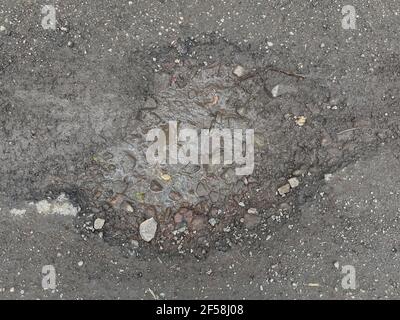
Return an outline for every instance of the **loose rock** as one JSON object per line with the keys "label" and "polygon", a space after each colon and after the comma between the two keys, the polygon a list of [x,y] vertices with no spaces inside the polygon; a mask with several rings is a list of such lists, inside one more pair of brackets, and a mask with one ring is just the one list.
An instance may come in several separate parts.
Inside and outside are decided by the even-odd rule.
{"label": "loose rock", "polygon": [[306,124],[306,119],[308,119],[304,116],[299,116],[295,118],[295,121],[298,126],[304,126],[305,122]]}
{"label": "loose rock", "polygon": [[278,188],[278,193],[282,196],[283,196],[290,192],[290,184],[286,184],[282,186],[283,187]]}
{"label": "loose rock", "polygon": [[161,184],[157,181],[156,180],[152,180],[150,184],[150,187],[151,191],[155,192],[159,192],[163,190],[163,188]]}
{"label": "loose rock", "polygon": [[139,228],[139,232],[141,237],[144,241],[149,242],[154,238],[157,230],[157,223],[154,218],[150,218],[141,223]]}
{"label": "loose rock", "polygon": [[294,188],[298,187],[300,182],[299,181],[297,178],[290,178],[288,181],[292,189],[293,188]]}
{"label": "loose rock", "polygon": [[241,66],[239,65],[233,70],[233,74],[238,77],[240,77],[244,76],[246,72],[245,73],[245,69]]}
{"label": "loose rock", "polygon": [[94,229],[97,230],[101,230],[103,227],[105,223],[105,220],[100,218],[97,218],[94,222]]}
{"label": "loose rock", "polygon": [[166,181],[170,181],[171,180],[171,176],[167,174],[162,174],[161,177],[162,180]]}
{"label": "loose rock", "polygon": [[208,220],[209,224],[213,227],[217,224],[217,222],[215,218],[212,218]]}

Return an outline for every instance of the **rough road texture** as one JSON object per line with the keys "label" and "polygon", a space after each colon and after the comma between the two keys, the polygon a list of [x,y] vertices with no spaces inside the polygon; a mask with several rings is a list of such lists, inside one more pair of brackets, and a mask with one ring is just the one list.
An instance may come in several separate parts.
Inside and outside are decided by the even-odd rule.
{"label": "rough road texture", "polygon": [[[41,1],[3,1],[0,5],[0,90],[0,175],[1,259],[0,298],[290,298],[374,298],[397,297],[399,277],[396,272],[397,246],[397,186],[399,124],[399,42],[397,38],[399,4],[395,1],[352,1],[358,15],[356,30],[343,30],[341,25],[343,1],[261,1],[257,2],[171,1],[97,1],[96,6],[70,0],[55,2],[57,11],[57,30],[44,30],[41,26]],[[146,147],[145,134],[154,127],[165,128],[169,120],[198,128],[255,128],[255,169],[252,175],[243,177],[234,174],[234,166],[148,166],[144,157]],[[338,265],[353,265],[357,271],[357,289],[343,290]],[[57,272],[57,290],[45,292],[41,286],[41,270],[44,265],[54,265]],[[138,225],[152,217],[158,222],[156,237],[148,243],[141,240]],[[294,177],[299,184],[282,197],[277,190]],[[233,72],[239,64],[246,74],[238,78]],[[101,228],[94,228],[96,218],[105,223]]]}

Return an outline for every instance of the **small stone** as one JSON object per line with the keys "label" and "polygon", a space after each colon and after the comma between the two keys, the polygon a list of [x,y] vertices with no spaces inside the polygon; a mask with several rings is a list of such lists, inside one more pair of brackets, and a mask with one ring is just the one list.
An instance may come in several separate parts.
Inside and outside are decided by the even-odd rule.
{"label": "small stone", "polygon": [[171,191],[169,195],[169,198],[174,201],[179,201],[182,197],[182,196],[179,192],[173,191]]}
{"label": "small stone", "polygon": [[140,235],[144,241],[149,242],[154,238],[157,230],[157,223],[154,218],[151,218],[146,220],[140,224],[139,231]]}
{"label": "small stone", "polygon": [[339,265],[340,266],[338,261],[335,261],[334,264],[333,264],[336,269],[339,269]]}
{"label": "small stone", "polygon": [[273,42],[269,41],[268,40],[267,44],[270,48],[271,47],[273,46]]}
{"label": "small stone", "polygon": [[278,188],[278,193],[282,196],[283,196],[290,192],[290,184],[286,184],[282,186],[283,187]]}
{"label": "small stone", "polygon": [[171,180],[171,176],[167,174],[162,174],[161,177],[162,180],[166,181],[170,181]]}
{"label": "small stone", "polygon": [[279,91],[279,85],[276,85],[271,91],[271,93],[274,98],[278,97]]}
{"label": "small stone", "polygon": [[259,211],[255,208],[249,208],[247,212],[250,214],[257,214],[258,212]]}
{"label": "small stone", "polygon": [[214,218],[212,218],[208,220],[209,224],[213,227],[217,224],[217,220]]}
{"label": "small stone", "polygon": [[163,188],[161,184],[157,181],[156,180],[152,180],[150,184],[150,190],[154,192],[159,192],[163,190]]}
{"label": "small stone", "polygon": [[6,29],[2,24],[0,27],[0,32],[4,32]]}
{"label": "small stone", "polygon": [[237,65],[233,71],[233,74],[238,77],[240,77],[244,76],[246,72],[245,73],[245,69],[242,66],[238,65],[238,67]]}
{"label": "small stone", "polygon": [[324,179],[327,183],[328,182],[333,178],[333,174],[326,174],[324,175]]}
{"label": "small stone", "polygon": [[290,178],[288,181],[292,189],[293,188],[294,188],[298,187],[300,182],[299,181],[297,178]]}
{"label": "small stone", "polygon": [[305,122],[306,124],[306,119],[308,119],[304,116],[299,116],[295,118],[295,121],[298,126],[304,126]]}
{"label": "small stone", "polygon": [[79,261],[78,264],[79,267],[83,266],[84,262],[83,261]]}
{"label": "small stone", "polygon": [[105,219],[97,218],[94,222],[94,229],[97,230],[101,230],[103,227],[105,223]]}
{"label": "small stone", "polygon": [[71,48],[74,47],[74,42],[70,41],[68,41],[67,46]]}
{"label": "small stone", "polygon": [[139,242],[136,240],[131,240],[131,244],[135,249],[139,248]]}
{"label": "small stone", "polygon": [[128,203],[125,203],[124,206],[126,211],[132,213],[134,212],[134,210],[132,206]]}

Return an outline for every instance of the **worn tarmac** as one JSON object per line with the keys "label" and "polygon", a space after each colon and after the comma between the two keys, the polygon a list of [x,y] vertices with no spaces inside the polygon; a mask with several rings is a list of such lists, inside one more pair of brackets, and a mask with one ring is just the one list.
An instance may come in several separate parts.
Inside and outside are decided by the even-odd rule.
{"label": "worn tarmac", "polygon": [[[93,4],[74,0],[54,1],[57,17],[57,30],[44,30],[41,25],[43,1],[1,1],[0,6],[0,163],[0,299],[385,299],[398,297],[399,283],[398,230],[399,204],[399,81],[400,70],[398,37],[400,4],[396,1],[248,1],[128,1],[100,0]],[[200,172],[210,191],[197,199],[189,190],[197,186],[199,176],[189,174],[188,179],[168,166],[173,186],[185,200],[168,200],[145,189],[155,178],[144,162],[135,155],[135,165],[123,158],[124,150],[141,146],[137,134],[157,124],[154,115],[165,122],[173,119],[194,121],[200,126],[217,114],[200,112],[210,93],[203,90],[210,79],[220,86],[213,89],[222,109],[242,114],[259,136],[254,173],[243,184],[238,178],[227,183],[224,174],[211,181],[206,170]],[[205,227],[193,233],[192,217],[186,223],[187,232],[177,237],[169,237],[170,231],[182,227],[174,224],[174,214],[184,206]],[[152,216],[160,223],[156,238],[150,244],[141,240],[138,230],[139,223]],[[350,4],[357,10],[356,30],[342,29],[342,7]],[[43,289],[42,268],[50,264],[56,272],[55,289]],[[239,64],[254,75],[241,83],[229,72]],[[295,175],[300,184],[283,197],[276,190]],[[350,265],[355,274],[355,287],[348,288],[342,282]],[[197,104],[182,100],[193,88],[200,91]],[[277,85],[291,89],[276,98],[272,90]],[[105,219],[103,231],[92,229],[96,218]],[[146,113],[146,106],[155,101],[158,105],[154,112]],[[256,209],[256,218],[245,215],[250,208]],[[208,223],[210,217],[220,222],[215,228]],[[307,120],[298,126],[299,116]]]}

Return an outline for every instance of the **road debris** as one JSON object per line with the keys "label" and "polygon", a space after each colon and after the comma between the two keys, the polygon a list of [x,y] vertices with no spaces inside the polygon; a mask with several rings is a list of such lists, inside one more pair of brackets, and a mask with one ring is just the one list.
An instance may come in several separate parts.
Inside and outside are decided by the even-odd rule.
{"label": "road debris", "polygon": [[140,235],[143,240],[147,242],[150,242],[155,236],[157,229],[157,223],[154,218],[150,218],[141,223],[139,229]]}
{"label": "road debris", "polygon": [[94,222],[94,229],[97,230],[101,230],[103,227],[105,223],[105,219],[97,218]]}
{"label": "road debris", "polygon": [[295,116],[295,121],[298,126],[304,126],[306,122],[307,118],[304,116],[297,116],[296,118]]}
{"label": "road debris", "polygon": [[278,192],[281,196],[285,196],[286,194],[290,192],[290,184],[286,184],[284,185],[279,188],[278,187]]}
{"label": "road debris", "polygon": [[217,224],[217,220],[214,218],[212,218],[208,220],[209,224],[213,227]]}
{"label": "road debris", "polygon": [[288,181],[291,187],[291,188],[295,188],[299,186],[300,183],[298,179],[294,177],[292,179],[291,177]]}
{"label": "road debris", "polygon": [[237,65],[233,71],[233,74],[238,77],[243,77],[246,73],[245,69],[242,66],[238,65],[238,67]]}

